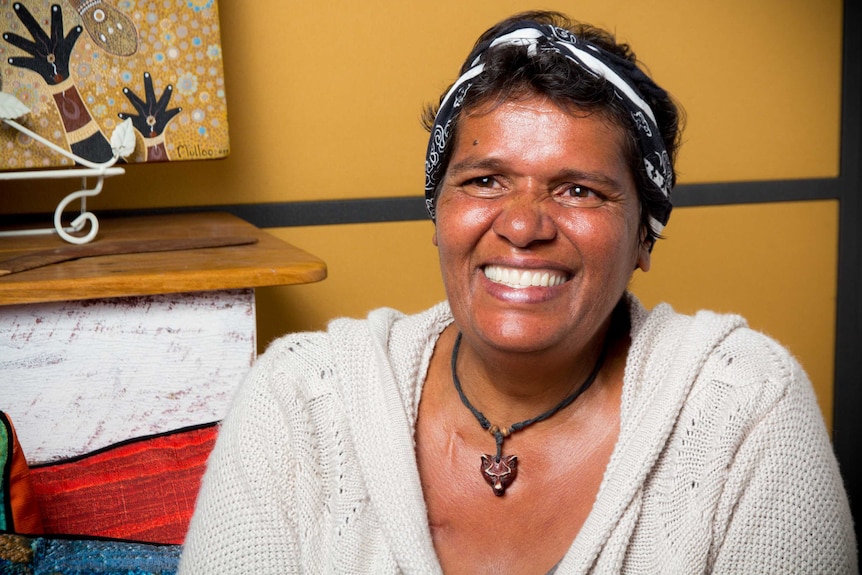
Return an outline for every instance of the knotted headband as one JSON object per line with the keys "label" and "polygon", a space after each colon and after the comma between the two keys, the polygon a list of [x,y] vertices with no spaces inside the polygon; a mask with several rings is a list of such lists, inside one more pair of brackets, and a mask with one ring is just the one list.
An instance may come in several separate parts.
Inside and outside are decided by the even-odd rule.
{"label": "knotted headband", "polygon": [[616,96],[630,115],[636,128],[640,150],[648,177],[662,193],[665,201],[650,212],[650,222],[654,231],[659,234],[668,221],[672,207],[670,194],[674,181],[673,169],[652,110],[635,87],[635,82],[653,82],[635,64],[576,37],[567,30],[554,26],[522,21],[502,31],[498,36],[479,45],[474,51],[475,56],[469,67],[450,88],[441,102],[432,127],[427,150],[425,167],[426,177],[425,188],[426,206],[433,220],[436,216],[436,190],[443,176],[441,162],[450,139],[452,123],[459,111],[474,78],[484,71],[483,57],[488,50],[501,46],[526,46],[528,55],[534,55],[541,51],[552,51],[562,55],[593,76],[602,78],[612,85]]}

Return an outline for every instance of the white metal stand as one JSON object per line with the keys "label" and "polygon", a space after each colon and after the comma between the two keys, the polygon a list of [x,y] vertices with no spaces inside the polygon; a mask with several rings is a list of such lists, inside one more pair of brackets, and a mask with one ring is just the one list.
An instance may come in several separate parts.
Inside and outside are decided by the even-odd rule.
{"label": "white metal stand", "polygon": [[[49,228],[0,231],[0,237],[33,235],[51,233],[56,233],[67,242],[75,244],[86,244],[96,237],[99,227],[98,218],[91,212],[87,211],[86,198],[98,195],[103,187],[105,178],[126,173],[124,169],[113,165],[120,159],[132,153],[136,144],[131,119],[127,119],[115,129],[111,137],[113,158],[103,163],[92,162],[78,156],[60,147],[18,123],[13,119],[29,113],[29,109],[11,94],[0,92],[0,119],[4,123],[83,166],[79,168],[41,171],[0,172],[0,180],[60,179],[67,178],[81,178],[83,188],[68,195],[60,201],[54,213],[54,228]],[[75,200],[80,200],[81,213],[71,221],[70,226],[64,227],[62,221],[63,211]],[[91,190],[87,188],[87,177],[96,177],[96,185]],[[80,233],[89,222],[90,230],[85,235],[71,235]]]}

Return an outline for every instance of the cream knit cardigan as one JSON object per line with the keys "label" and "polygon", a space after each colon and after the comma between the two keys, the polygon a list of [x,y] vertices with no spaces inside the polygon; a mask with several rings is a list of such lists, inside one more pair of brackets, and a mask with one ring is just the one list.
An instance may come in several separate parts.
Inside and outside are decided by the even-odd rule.
{"label": "cream knit cardigan", "polygon": [[[664,304],[647,313],[632,296],[627,296],[632,316],[632,343],[625,372],[620,434],[591,514],[559,565],[556,574],[591,573],[683,574],[708,573],[857,573],[855,540],[843,484],[810,383],[797,362],[774,341],[747,328],[740,317],[702,312],[693,317],[680,315]],[[424,378],[437,336],[453,320],[445,302],[419,315],[406,316],[385,308],[371,313],[367,320],[334,320],[326,333],[294,334],[276,341],[255,365],[224,422],[206,473],[181,560],[180,574],[388,573],[439,574],[414,454],[413,431]]]}

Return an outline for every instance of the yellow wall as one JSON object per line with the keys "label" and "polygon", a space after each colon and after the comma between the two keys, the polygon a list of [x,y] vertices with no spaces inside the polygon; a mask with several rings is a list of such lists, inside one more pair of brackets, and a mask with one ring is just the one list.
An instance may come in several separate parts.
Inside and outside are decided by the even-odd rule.
{"label": "yellow wall", "polygon": [[[122,180],[109,180],[102,195],[90,203],[91,210],[399,196],[422,193],[425,137],[418,120],[422,104],[435,100],[451,80],[475,37],[495,20],[536,4],[516,0],[322,2],[221,0],[220,5],[232,152],[224,161],[129,167]],[[689,115],[679,167],[682,183],[832,177],[838,174],[840,106],[841,0],[728,0],[721,2],[678,0],[586,0],[576,3],[556,1],[541,5],[611,29],[633,45],[656,79],[676,96]],[[837,212],[835,202],[821,202],[676,209],[664,241],[657,245],[651,274],[636,277],[632,288],[649,304],[664,300],[687,312],[704,307],[744,313],[754,327],[768,332],[796,352],[813,379],[827,417],[831,411]],[[428,221],[277,229],[271,232],[326,259],[331,275],[323,284],[259,290],[260,345],[286,330],[322,328],[333,315],[363,315],[372,307],[387,305],[415,312],[443,297]],[[5,184],[0,192],[0,211],[11,213],[53,210],[63,184]]]}

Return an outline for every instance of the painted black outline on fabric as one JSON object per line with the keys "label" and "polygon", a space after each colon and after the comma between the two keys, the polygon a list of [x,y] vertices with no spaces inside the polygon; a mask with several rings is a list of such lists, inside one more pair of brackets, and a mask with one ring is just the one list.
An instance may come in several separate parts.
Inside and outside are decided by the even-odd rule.
{"label": "painted black outline on fabric", "polygon": [[217,427],[220,422],[216,421],[168,430],[163,432],[122,440],[85,453],[69,457],[29,465],[29,469],[42,469],[74,463],[130,445],[144,442],[165,437],[203,430],[212,427]]}

